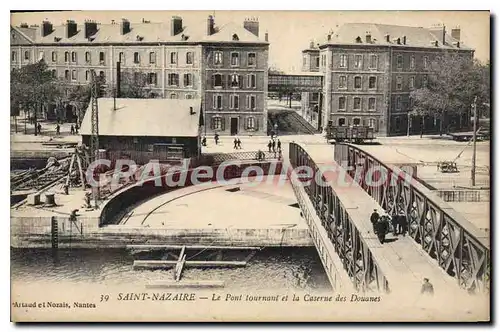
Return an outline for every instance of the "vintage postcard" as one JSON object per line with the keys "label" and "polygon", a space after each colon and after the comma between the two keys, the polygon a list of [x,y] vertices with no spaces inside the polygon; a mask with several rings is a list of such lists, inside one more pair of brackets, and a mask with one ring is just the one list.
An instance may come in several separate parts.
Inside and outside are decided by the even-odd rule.
{"label": "vintage postcard", "polygon": [[486,11],[89,11],[11,12],[10,32],[11,176],[10,246],[11,254],[11,321],[21,322],[489,322],[490,315],[490,13]]}

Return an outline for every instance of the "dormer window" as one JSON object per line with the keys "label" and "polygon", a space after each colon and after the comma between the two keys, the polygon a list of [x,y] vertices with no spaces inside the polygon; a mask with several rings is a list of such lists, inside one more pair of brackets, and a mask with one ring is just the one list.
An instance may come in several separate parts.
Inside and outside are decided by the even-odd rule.
{"label": "dormer window", "polygon": [[237,34],[233,34],[232,36],[232,40],[235,41],[239,41],[239,38]]}
{"label": "dormer window", "polygon": [[360,36],[359,35],[356,39],[356,43],[362,43],[362,40]]}

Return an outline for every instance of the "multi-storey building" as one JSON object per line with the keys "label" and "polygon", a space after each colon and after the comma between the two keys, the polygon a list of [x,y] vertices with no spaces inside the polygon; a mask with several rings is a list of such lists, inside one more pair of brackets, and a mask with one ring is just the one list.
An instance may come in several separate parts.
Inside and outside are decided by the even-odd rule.
{"label": "multi-storey building", "polygon": [[[218,28],[211,15],[202,24],[184,27],[181,17],[172,17],[170,24],[149,22],[133,23],[125,19],[118,23],[102,24],[86,20],[82,26],[70,20],[64,25],[54,26],[48,21],[42,22],[41,26],[27,26],[11,27],[11,67],[18,67],[44,59],[56,77],[63,79],[69,84],[85,84],[90,82],[90,69],[95,70],[97,75],[103,78],[109,87],[115,87],[118,61],[122,72],[146,74],[148,90],[151,98],[188,99],[202,99],[207,134],[215,132],[222,134],[261,134],[267,131],[266,111],[268,47],[267,34],[264,41],[259,38],[259,21],[246,19],[242,26],[231,23]],[[68,116],[74,113],[72,104],[67,104]]]}
{"label": "multi-storey building", "polygon": [[[308,49],[303,51],[304,69],[308,71],[315,70],[317,65],[324,76],[322,124],[330,123],[337,126],[362,125],[371,125],[380,136],[402,134],[407,132],[409,118],[411,122],[409,126],[412,132],[420,131],[421,122],[419,118],[408,116],[414,102],[410,99],[410,91],[426,86],[433,59],[445,52],[453,52],[473,58],[473,50],[463,45],[460,40],[460,28],[454,28],[449,35],[444,26],[426,28],[372,24],[363,24],[353,23],[343,25],[337,32],[328,34],[326,41],[315,47],[312,43]],[[445,120],[464,127],[469,125],[468,110],[464,110],[460,118]],[[440,127],[439,118],[427,117],[425,125],[427,131]],[[309,97],[306,104],[314,104]]]}

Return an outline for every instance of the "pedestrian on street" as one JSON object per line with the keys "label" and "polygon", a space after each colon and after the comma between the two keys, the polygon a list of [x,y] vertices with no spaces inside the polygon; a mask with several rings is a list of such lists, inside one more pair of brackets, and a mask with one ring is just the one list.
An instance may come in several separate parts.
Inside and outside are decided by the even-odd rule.
{"label": "pedestrian on street", "polygon": [[276,152],[276,142],[274,139],[272,142],[272,151],[275,152]]}
{"label": "pedestrian on street", "polygon": [[58,123],[56,126],[56,135],[60,135],[60,126]]}
{"label": "pedestrian on street", "polygon": [[202,146],[206,146],[206,137],[203,137],[202,142]]}
{"label": "pedestrian on street", "polygon": [[388,216],[383,215],[383,216],[380,217],[379,220],[376,225],[376,233],[379,240],[382,245],[385,241],[385,237],[388,231],[389,227],[389,225]]}
{"label": "pedestrian on street", "polygon": [[272,146],[272,142],[273,141],[269,140],[268,145],[267,144],[269,152],[271,152]]}
{"label": "pedestrian on street", "polygon": [[241,146],[241,141],[239,137],[237,139],[237,145],[238,149],[239,149],[243,148]]}
{"label": "pedestrian on street", "polygon": [[378,221],[380,216],[379,215],[376,209],[374,209],[370,217],[370,221],[373,227],[373,228],[374,233],[376,228],[376,224]]}
{"label": "pedestrian on street", "polygon": [[218,145],[219,137],[220,136],[216,133],[214,136],[215,144]]}
{"label": "pedestrian on street", "polygon": [[281,142],[278,138],[277,143],[278,152],[281,152]]}
{"label": "pedestrian on street", "polygon": [[398,220],[399,230],[399,234],[402,234],[404,237],[408,231],[408,226],[407,217],[403,214],[399,216],[398,215],[399,222]]}
{"label": "pedestrian on street", "polygon": [[234,139],[234,145],[233,149],[237,149],[238,147],[238,141],[236,137]]}
{"label": "pedestrian on street", "polygon": [[432,284],[430,283],[428,278],[424,278],[421,290],[421,294],[427,295],[431,295],[431,297],[434,293],[434,289]]}
{"label": "pedestrian on street", "polygon": [[75,129],[73,125],[71,125],[70,130],[71,135],[74,135],[75,133]]}
{"label": "pedestrian on street", "polygon": [[36,130],[38,130],[38,134],[41,134],[41,131],[42,127],[40,123],[38,123],[37,126]]}
{"label": "pedestrian on street", "polygon": [[78,134],[79,127],[78,124],[75,124],[75,133]]}

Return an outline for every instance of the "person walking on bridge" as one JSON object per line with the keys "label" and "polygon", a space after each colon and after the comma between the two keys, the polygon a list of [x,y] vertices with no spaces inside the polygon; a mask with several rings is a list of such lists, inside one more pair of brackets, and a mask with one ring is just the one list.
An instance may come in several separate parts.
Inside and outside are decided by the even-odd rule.
{"label": "person walking on bridge", "polygon": [[421,290],[421,294],[428,295],[433,295],[434,293],[434,289],[432,284],[430,283],[428,278],[424,278]]}
{"label": "person walking on bridge", "polygon": [[268,147],[268,151],[271,152],[272,146],[272,142],[270,139],[267,145]]}
{"label": "person walking on bridge", "polygon": [[382,245],[385,241],[385,237],[389,229],[389,217],[385,215],[381,216],[376,224],[376,229],[375,231],[380,242]]}
{"label": "person walking on bridge", "polygon": [[377,211],[377,209],[374,209],[370,217],[370,221],[373,227],[373,228],[374,233],[376,228],[376,224],[378,221],[380,216],[379,215]]}
{"label": "person walking on bridge", "polygon": [[234,139],[234,145],[233,149],[237,149],[238,147],[238,141],[236,137]]}
{"label": "person walking on bridge", "polygon": [[277,146],[278,152],[281,152],[281,142],[278,138],[277,142]]}

